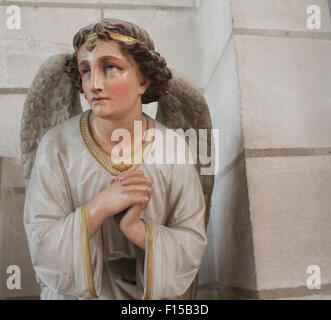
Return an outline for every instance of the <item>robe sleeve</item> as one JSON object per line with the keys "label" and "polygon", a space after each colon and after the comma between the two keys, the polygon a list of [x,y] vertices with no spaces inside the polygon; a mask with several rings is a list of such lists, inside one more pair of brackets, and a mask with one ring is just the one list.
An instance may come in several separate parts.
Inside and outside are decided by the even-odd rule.
{"label": "robe sleeve", "polygon": [[102,243],[100,230],[89,240],[86,212],[84,205],[74,208],[70,196],[70,192],[65,175],[61,166],[59,153],[54,146],[52,139],[46,134],[41,141],[39,146],[31,175],[24,208],[24,225],[28,241],[32,262],[37,278],[41,285],[45,286],[55,294],[85,298],[94,298],[100,294],[102,269]]}
{"label": "robe sleeve", "polygon": [[146,218],[144,220],[146,227],[146,242],[144,275],[144,299],[166,299],[178,297],[186,291],[193,281],[198,272],[207,243],[204,220],[205,204],[203,193],[200,181],[194,165],[185,164],[187,165],[174,165],[171,169],[168,202],[168,218],[166,224],[162,225],[155,223],[152,219]]}

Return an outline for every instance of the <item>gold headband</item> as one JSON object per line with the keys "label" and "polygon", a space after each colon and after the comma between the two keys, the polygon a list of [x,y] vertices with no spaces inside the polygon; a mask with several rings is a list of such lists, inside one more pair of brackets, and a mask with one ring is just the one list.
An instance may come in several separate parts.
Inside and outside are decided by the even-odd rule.
{"label": "gold headband", "polygon": [[[125,42],[129,42],[136,41],[138,40],[133,38],[132,37],[123,35],[116,33],[110,32],[111,37],[113,40],[117,40]],[[91,33],[87,38],[87,49],[91,52],[96,45],[95,42],[98,38],[96,33]]]}

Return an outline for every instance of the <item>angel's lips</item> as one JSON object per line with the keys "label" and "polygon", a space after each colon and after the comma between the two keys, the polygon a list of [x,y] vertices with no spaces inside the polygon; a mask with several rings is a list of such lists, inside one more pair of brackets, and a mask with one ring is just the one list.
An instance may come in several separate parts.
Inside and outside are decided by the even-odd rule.
{"label": "angel's lips", "polygon": [[102,97],[98,98],[94,98],[93,97],[92,102],[97,101],[109,100],[109,98],[105,98]]}

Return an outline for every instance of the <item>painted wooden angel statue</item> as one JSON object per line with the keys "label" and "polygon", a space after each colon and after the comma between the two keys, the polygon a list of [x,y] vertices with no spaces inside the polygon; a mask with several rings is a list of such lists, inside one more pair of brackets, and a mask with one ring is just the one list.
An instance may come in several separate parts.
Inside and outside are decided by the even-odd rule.
{"label": "painted wooden angel statue", "polygon": [[[24,224],[36,278],[41,288],[41,299],[143,299],[194,298],[194,286],[206,246],[206,226],[214,176],[200,176],[199,169],[203,164],[176,163],[177,155],[186,157],[190,152],[184,135],[176,134],[177,144],[184,141],[184,148],[163,147],[168,129],[212,128],[207,104],[201,94],[176,72],[168,68],[165,60],[154,48],[154,44],[147,32],[135,24],[115,19],[103,19],[78,31],[73,40],[74,53],[53,56],[42,65],[32,84],[25,102],[21,128],[21,151],[27,190],[24,212]],[[155,120],[142,111],[142,105],[158,100],[158,112]],[[90,108],[82,113],[79,92],[84,93]],[[176,161],[151,161],[163,151],[164,158],[173,154]]]}

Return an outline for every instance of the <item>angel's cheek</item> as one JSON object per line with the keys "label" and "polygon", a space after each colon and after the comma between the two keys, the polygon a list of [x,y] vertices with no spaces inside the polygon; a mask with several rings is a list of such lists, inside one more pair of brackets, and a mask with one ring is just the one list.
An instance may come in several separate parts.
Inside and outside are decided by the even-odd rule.
{"label": "angel's cheek", "polygon": [[135,104],[137,96],[137,84],[129,78],[123,78],[125,79],[110,82],[107,86],[107,93],[113,102],[119,105],[124,105],[128,106],[132,104]]}
{"label": "angel's cheek", "polygon": [[122,82],[113,84],[109,87],[110,97],[115,101],[116,101],[120,103],[124,102],[128,98],[130,91],[130,86],[127,82],[123,81]]}

